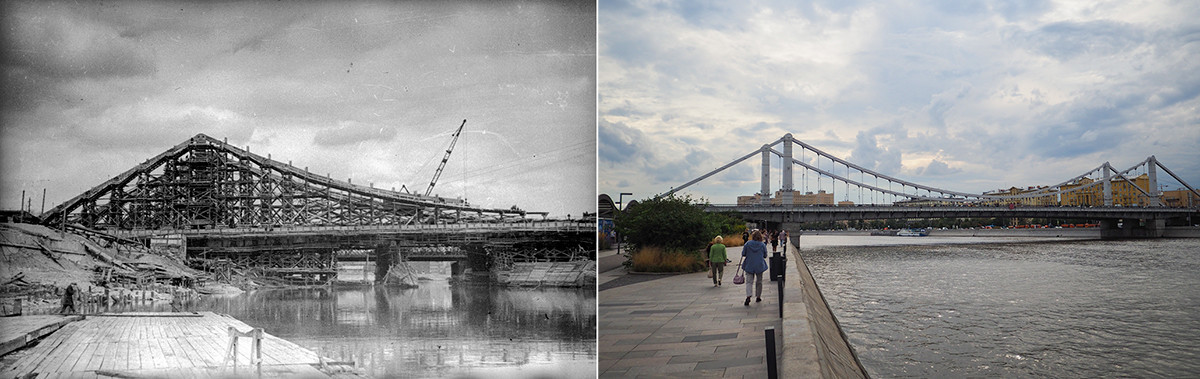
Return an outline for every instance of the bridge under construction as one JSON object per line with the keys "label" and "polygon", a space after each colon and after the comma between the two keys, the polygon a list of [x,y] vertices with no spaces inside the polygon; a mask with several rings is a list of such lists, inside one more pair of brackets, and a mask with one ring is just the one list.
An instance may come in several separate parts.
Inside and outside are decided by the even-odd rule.
{"label": "bridge under construction", "polygon": [[[384,274],[397,263],[407,261],[451,261],[456,274],[468,268],[478,271],[506,270],[518,263],[594,260],[594,220],[547,220],[547,213],[512,208],[496,209],[473,206],[465,200],[363,186],[315,174],[303,168],[256,154],[201,133],[45,212],[40,218],[45,226],[84,232],[108,243],[162,244],[174,248],[194,265],[220,276],[232,270],[309,281],[335,280],[338,260],[369,260],[377,263],[377,274]],[[447,149],[443,165],[451,152]]]}

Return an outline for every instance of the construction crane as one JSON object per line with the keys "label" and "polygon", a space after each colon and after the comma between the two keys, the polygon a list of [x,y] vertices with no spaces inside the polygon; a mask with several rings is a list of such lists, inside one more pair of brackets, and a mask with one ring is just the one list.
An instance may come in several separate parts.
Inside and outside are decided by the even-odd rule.
{"label": "construction crane", "polygon": [[463,122],[454,133],[452,140],[442,160],[433,177],[425,194],[425,196],[430,196],[446,164],[467,120],[465,118]]}

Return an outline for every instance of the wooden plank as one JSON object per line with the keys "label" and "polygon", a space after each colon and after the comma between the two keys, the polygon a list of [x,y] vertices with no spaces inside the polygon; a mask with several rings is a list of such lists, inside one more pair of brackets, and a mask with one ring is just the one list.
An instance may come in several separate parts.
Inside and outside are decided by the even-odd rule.
{"label": "wooden plank", "polygon": [[157,344],[163,356],[163,363],[166,368],[176,368],[181,366],[182,362],[177,356],[174,350],[167,341],[167,338],[162,337],[152,340],[152,343]]}
{"label": "wooden plank", "polygon": [[[82,342],[84,348],[76,362],[76,364],[70,367],[66,367],[64,371],[84,371],[89,363],[94,357],[98,348],[98,344],[92,337]],[[91,329],[90,331],[94,336],[95,330]]]}
{"label": "wooden plank", "polygon": [[14,370],[23,375],[32,372],[48,358],[54,349],[64,342],[64,334],[57,333],[46,337],[33,348],[30,350],[29,354],[19,360],[14,366]]}
{"label": "wooden plank", "polygon": [[182,348],[188,351],[190,356],[192,357],[193,367],[200,367],[215,366],[217,362],[214,362],[208,352],[202,349],[198,344],[194,345],[192,342],[193,337],[189,336],[185,336],[176,339]]}
{"label": "wooden plank", "polygon": [[59,371],[83,371],[93,358],[97,350],[101,332],[100,323],[95,320],[86,320],[80,324],[80,329],[81,338],[76,338],[79,344],[83,345],[84,347],[74,365],[70,367],[62,367]]}
{"label": "wooden plank", "polygon": [[63,334],[56,334],[62,341],[56,349],[50,351],[46,359],[39,364],[33,371],[40,373],[52,373],[57,372],[57,368],[62,365],[69,355],[78,345],[71,343],[68,337],[79,329],[78,324],[69,329],[64,328]]}
{"label": "wooden plank", "polygon": [[153,336],[153,331],[155,328],[151,325],[147,325],[147,338],[141,340],[140,342],[144,350],[143,351],[144,356],[148,358],[149,362],[144,364],[147,368],[156,369],[166,368],[167,367],[165,355]]}
{"label": "wooden plank", "polygon": [[106,358],[109,352],[104,349],[110,344],[101,339],[93,343],[95,347],[89,360],[82,368],[76,368],[77,371],[93,371],[100,369],[105,358]]}
{"label": "wooden plank", "polygon": [[174,337],[166,337],[158,341],[163,347],[163,351],[167,354],[168,360],[172,367],[192,367],[191,360],[178,344]]}

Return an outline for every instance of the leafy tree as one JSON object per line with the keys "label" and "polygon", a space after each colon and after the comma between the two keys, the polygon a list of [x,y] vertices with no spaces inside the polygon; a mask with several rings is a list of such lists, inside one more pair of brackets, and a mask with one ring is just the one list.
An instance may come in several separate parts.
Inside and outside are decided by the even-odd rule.
{"label": "leafy tree", "polygon": [[708,203],[687,196],[681,197],[670,195],[665,197],[647,199],[639,202],[637,206],[625,210],[616,218],[616,229],[634,249],[650,246],[657,246],[672,250],[696,251],[702,249],[715,235],[741,233],[745,227],[742,221],[727,214],[706,212],[701,208]]}

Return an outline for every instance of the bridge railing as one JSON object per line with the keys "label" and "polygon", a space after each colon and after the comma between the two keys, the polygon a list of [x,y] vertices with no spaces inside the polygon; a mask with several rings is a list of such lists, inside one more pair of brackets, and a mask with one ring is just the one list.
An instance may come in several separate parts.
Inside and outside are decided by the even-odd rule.
{"label": "bridge railing", "polygon": [[428,231],[506,230],[584,232],[595,229],[595,225],[589,222],[575,221],[530,221],[511,223],[474,223],[419,225],[341,225],[319,226],[272,226],[196,229],[155,229],[109,230],[104,232],[119,237],[141,237],[155,235],[239,235],[265,233],[309,233],[332,232],[410,231],[415,232]]}

